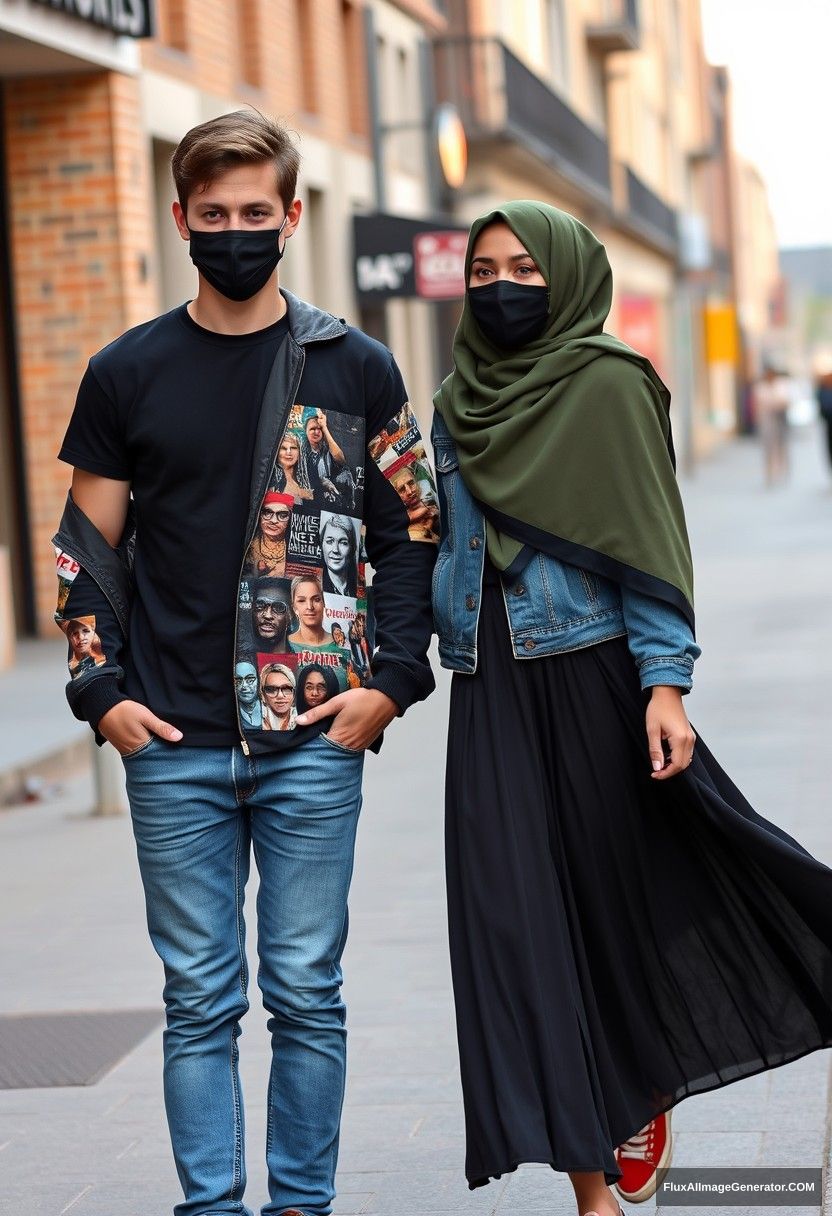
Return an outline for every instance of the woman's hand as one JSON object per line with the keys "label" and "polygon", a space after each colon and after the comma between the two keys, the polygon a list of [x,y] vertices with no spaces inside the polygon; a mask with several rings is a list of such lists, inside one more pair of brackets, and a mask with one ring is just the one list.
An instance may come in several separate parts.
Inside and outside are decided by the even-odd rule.
{"label": "woman's hand", "polygon": [[340,693],[325,703],[298,716],[297,724],[303,726],[334,715],[334,721],[326,734],[335,741],[352,750],[363,750],[368,747],[399,713],[399,708],[393,700],[379,690],[357,688]]}
{"label": "woman's hand", "polygon": [[[664,780],[681,772],[691,764],[696,737],[691,727],[682,703],[682,693],[680,689],[672,686],[655,686],[646,713],[646,727],[649,751],[653,769],[652,777],[657,780]],[[666,759],[662,743],[665,739],[670,747],[670,758]]]}

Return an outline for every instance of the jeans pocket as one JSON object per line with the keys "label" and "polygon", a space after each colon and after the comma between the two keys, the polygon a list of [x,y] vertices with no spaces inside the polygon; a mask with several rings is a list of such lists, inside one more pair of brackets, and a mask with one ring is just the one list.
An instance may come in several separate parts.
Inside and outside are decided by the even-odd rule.
{"label": "jeans pocket", "polygon": [[120,753],[122,760],[126,760],[131,759],[145,753],[155,742],[159,742],[159,737],[151,734],[150,738],[138,747],[125,754]]}
{"label": "jeans pocket", "polygon": [[365,753],[365,749],[353,749],[333,739],[326,733],[322,732],[319,737],[333,748],[349,756],[362,757]]}

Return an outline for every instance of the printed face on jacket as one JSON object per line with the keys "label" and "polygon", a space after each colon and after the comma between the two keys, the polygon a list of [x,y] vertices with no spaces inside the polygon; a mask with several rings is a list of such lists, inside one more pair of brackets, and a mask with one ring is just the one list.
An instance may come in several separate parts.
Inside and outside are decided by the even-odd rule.
{"label": "printed face on jacket", "polygon": [[258,650],[274,653],[283,653],[286,649],[286,640],[290,616],[290,607],[285,580],[264,578],[255,582],[252,589],[252,617],[255,642]]}
{"label": "printed face on jacket", "polygon": [[316,577],[301,577],[293,587],[292,602],[292,609],[301,629],[313,634],[322,628],[324,609],[324,601],[320,583]]}
{"label": "printed face on jacket", "polygon": [[67,638],[69,646],[69,658],[68,665],[71,677],[75,679],[98,666],[103,665],[106,661],[101,642],[96,630],[96,619],[93,614],[69,619],[58,619],[57,622]]}
{"label": "printed face on jacket", "polygon": [[429,473],[417,463],[425,455],[410,407],[406,405],[367,446],[363,418],[328,409],[324,405],[296,403],[289,412],[246,559],[240,588],[235,683],[241,728],[247,732],[293,729],[296,714],[329,699],[340,691],[361,687],[371,674],[372,647],[367,635],[367,610],[362,523],[364,504],[365,467],[368,451],[404,508],[410,539],[438,538],[438,512]]}
{"label": "printed face on jacket", "polygon": [[390,420],[382,432],[371,440],[369,447],[375,463],[396,491],[408,512],[409,532],[411,540],[438,543],[440,536],[439,510],[437,493],[416,419],[409,405],[405,405],[400,413]]}
{"label": "printed face on jacket", "polygon": [[237,662],[235,669],[235,687],[238,699],[241,705],[248,710],[257,703],[259,695],[257,670],[253,662],[249,661]]}

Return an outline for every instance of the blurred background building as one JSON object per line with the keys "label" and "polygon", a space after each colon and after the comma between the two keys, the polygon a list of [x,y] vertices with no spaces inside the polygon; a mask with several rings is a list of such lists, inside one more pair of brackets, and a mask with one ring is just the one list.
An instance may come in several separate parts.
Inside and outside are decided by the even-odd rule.
{"label": "blurred background building", "polygon": [[[743,423],[747,383],[756,374],[782,292],[764,182],[732,147],[728,74],[704,60],[698,0],[178,0],[91,4],[77,0],[3,0],[0,19],[0,538],[18,633],[51,632],[55,577],[49,540],[61,511],[69,473],[55,458],[87,357],[120,332],[192,296],[197,278],[171,218],[170,154],[187,128],[220,112],[250,105],[285,119],[301,135],[304,220],[280,269],[285,286],[372,332],[394,348],[422,424],[429,424],[431,392],[449,367],[465,227],[481,209],[511,197],[539,197],[585,219],[607,244],[617,283],[610,328],[651,358],[674,391],[677,450],[686,464]],[[454,110],[467,138],[468,166],[464,181],[440,169],[438,127],[454,128]],[[459,170],[464,151],[450,139],[450,155]]]}

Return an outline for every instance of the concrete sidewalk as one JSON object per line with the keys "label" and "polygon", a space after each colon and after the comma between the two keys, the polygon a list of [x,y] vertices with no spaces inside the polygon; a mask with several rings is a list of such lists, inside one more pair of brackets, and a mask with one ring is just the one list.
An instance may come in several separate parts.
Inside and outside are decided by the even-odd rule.
{"label": "concrete sidewalk", "polygon": [[[350,1073],[340,1162],[337,1216],[402,1216],[449,1213],[572,1216],[569,1182],[545,1167],[531,1166],[471,1194],[462,1179],[463,1133],[445,928],[442,858],[442,748],[448,683],[443,674],[438,693],[391,730],[381,758],[369,757],[345,970],[350,1011]],[[829,626],[832,597],[832,499],[814,435],[806,434],[795,443],[796,477],[790,487],[766,493],[760,486],[760,456],[754,445],[738,441],[717,454],[684,489],[697,565],[698,635],[704,649],[688,711],[698,731],[760,812],[779,823],[825,861],[832,862],[832,824],[825,764],[830,727],[827,693],[832,674]],[[162,977],[144,932],[142,899],[127,819],[93,819],[81,813],[92,797],[83,780],[76,780],[60,800],[0,814],[0,1012],[158,1007]],[[163,1119],[159,1036],[153,1034],[94,1087],[0,1091],[0,1210],[12,1216],[165,1216],[179,1196]],[[816,1053],[802,1061],[683,1103],[674,1114],[677,1166],[822,1165],[826,1149],[830,1053]],[[249,1169],[248,1203],[255,1209],[266,1200],[262,1155],[268,1042],[255,984],[241,1046],[248,1117]]]}
{"label": "concrete sidewalk", "polygon": [[88,761],[90,732],[86,726],[74,719],[68,709],[64,689],[68,677],[66,663],[67,646],[56,629],[54,638],[17,642],[15,667],[0,673],[0,809],[23,791],[33,778],[51,779],[78,768]]}

